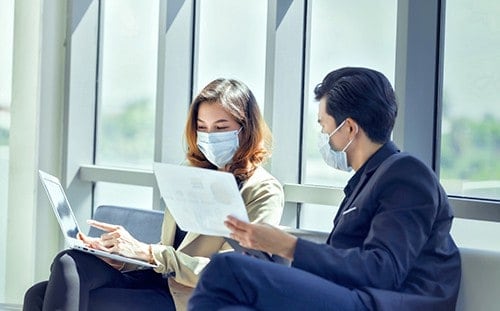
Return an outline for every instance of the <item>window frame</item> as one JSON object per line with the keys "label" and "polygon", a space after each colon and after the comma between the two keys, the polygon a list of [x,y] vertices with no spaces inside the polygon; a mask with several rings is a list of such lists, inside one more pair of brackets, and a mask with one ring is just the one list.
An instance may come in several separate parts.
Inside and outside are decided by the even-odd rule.
{"label": "window frame", "polygon": [[[399,0],[397,11],[397,29],[395,87],[400,107],[394,131],[394,141],[403,149],[415,155],[439,174],[443,50],[445,1]],[[268,9],[264,116],[274,134],[275,145],[272,159],[265,165],[282,183],[301,184],[302,158],[302,119],[305,101],[310,100],[304,92],[304,87],[307,83],[306,69],[308,65],[309,31],[311,0],[294,0],[288,1],[268,0]],[[185,117],[193,92],[194,61],[197,38],[196,10],[199,6],[196,0],[160,0],[158,79],[156,115],[155,161],[178,163],[183,157],[177,141],[170,137],[182,135]],[[87,55],[91,66],[84,72],[78,71],[74,63],[83,57],[76,47],[88,47],[82,50],[88,54],[89,49],[98,47],[98,34],[93,34],[83,42],[75,43],[72,37],[69,45],[67,71],[68,80],[65,121],[64,173],[69,199],[79,202],[79,210],[91,211],[92,182],[103,181],[155,187],[152,171],[94,166],[93,158],[94,147],[92,140],[95,125],[83,121],[82,114],[95,118],[96,83],[89,83],[96,75],[98,50],[93,57]],[[448,196],[457,217],[500,222],[500,202],[495,201]],[[88,13],[83,4],[74,5],[80,0],[71,0],[71,28],[79,24],[78,17],[90,14],[93,22],[83,27],[96,27],[99,22],[94,9]],[[302,203],[287,203],[283,224],[292,225],[297,223]],[[155,209],[161,209],[160,199],[156,189],[153,200]],[[184,104],[173,109],[167,104],[173,101]],[[281,125],[279,120],[287,119],[287,126]],[[88,0],[88,6],[95,5],[96,0]],[[84,82],[84,90],[74,87]],[[80,146],[75,146],[74,141],[78,141]],[[87,96],[79,97],[84,92]]]}

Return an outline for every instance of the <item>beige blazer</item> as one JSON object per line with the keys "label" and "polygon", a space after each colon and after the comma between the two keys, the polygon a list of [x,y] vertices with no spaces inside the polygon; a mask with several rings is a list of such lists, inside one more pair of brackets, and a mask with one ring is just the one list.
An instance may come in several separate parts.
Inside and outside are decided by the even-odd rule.
{"label": "beige blazer", "polygon": [[[162,227],[161,244],[153,245],[152,249],[154,259],[159,265],[155,270],[156,272],[169,275],[169,288],[176,305],[176,310],[185,310],[187,306],[187,301],[199,278],[201,272],[208,263],[213,254],[224,251],[231,250],[230,246],[225,242],[223,237],[209,236],[188,232],[179,246],[177,250],[172,247],[174,239],[176,224],[170,213],[166,210]],[[259,166],[254,173],[243,185],[240,191],[251,222],[263,222],[278,226],[281,219],[284,203],[284,196],[281,184],[263,168]]]}

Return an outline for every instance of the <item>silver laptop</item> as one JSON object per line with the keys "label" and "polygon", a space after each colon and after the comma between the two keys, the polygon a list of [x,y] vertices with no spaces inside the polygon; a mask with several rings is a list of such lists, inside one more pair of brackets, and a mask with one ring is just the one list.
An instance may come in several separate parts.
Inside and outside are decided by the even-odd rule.
{"label": "silver laptop", "polygon": [[66,241],[69,248],[99,256],[105,257],[123,262],[134,264],[146,267],[155,267],[155,265],[149,263],[138,259],[129,258],[124,256],[86,247],[81,240],[77,239],[77,235],[80,230],[77,222],[62,186],[58,178],[40,170],[39,171],[39,176],[42,184],[46,192]]}

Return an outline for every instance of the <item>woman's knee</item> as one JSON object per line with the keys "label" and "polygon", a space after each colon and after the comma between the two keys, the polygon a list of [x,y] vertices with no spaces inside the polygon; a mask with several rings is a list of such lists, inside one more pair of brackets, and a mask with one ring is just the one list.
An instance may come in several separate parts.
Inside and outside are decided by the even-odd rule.
{"label": "woman's knee", "polygon": [[51,271],[61,266],[65,266],[69,264],[73,264],[78,260],[79,254],[80,252],[73,250],[63,250],[55,256],[52,262],[51,267]]}
{"label": "woman's knee", "polygon": [[57,254],[52,263],[51,268],[51,272],[59,268],[67,269],[71,267],[72,268],[78,269],[81,267],[88,267],[92,266],[97,263],[100,263],[100,259],[93,255],[89,254],[76,250],[68,249],[70,250],[64,250]]}

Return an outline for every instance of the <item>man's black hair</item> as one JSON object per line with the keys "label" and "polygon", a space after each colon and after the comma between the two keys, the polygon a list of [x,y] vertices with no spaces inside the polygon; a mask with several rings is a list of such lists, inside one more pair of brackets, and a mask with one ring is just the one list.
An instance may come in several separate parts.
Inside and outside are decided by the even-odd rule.
{"label": "man's black hair", "polygon": [[393,128],[397,114],[397,105],[393,88],[387,78],[381,73],[372,69],[356,67],[346,67],[333,71],[326,75],[323,81],[315,87],[315,100],[321,100],[324,96],[326,100],[326,112],[333,117],[338,125],[349,117],[355,120],[373,142],[380,143],[386,143],[390,138],[391,132]]}

